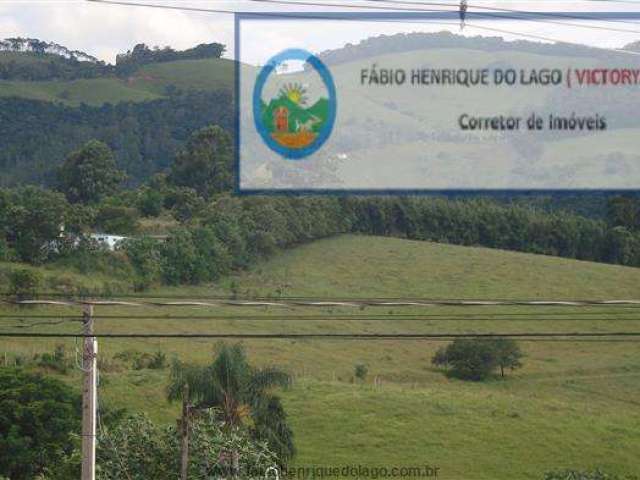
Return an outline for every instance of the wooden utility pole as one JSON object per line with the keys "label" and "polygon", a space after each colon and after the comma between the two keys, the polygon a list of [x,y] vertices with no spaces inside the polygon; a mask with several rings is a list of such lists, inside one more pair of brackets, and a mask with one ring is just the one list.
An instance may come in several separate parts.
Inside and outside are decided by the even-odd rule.
{"label": "wooden utility pole", "polygon": [[189,393],[189,387],[187,383],[183,386],[182,405],[182,417],[180,421],[181,441],[181,480],[187,480],[188,476],[189,456],[189,422],[190,418]]}
{"label": "wooden utility pole", "polygon": [[[97,391],[97,342],[95,337],[85,336],[83,340],[83,358],[82,365],[84,373],[83,385],[82,424],[82,461],[81,480],[95,480],[95,459],[96,437],[96,413]],[[83,331],[85,335],[93,335],[93,305],[85,304],[83,307]]]}

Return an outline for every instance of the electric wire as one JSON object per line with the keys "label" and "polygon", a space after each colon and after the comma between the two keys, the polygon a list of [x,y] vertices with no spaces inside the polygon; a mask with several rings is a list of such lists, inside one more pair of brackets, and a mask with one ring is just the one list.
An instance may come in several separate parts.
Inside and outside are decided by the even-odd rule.
{"label": "electric wire", "polygon": [[560,332],[478,333],[123,333],[94,333],[90,334],[80,333],[34,333],[0,332],[0,337],[13,338],[164,338],[175,338],[192,339],[197,338],[220,339],[338,339],[397,340],[419,340],[469,338],[515,338],[519,339],[564,338],[631,338],[640,340],[640,332]]}

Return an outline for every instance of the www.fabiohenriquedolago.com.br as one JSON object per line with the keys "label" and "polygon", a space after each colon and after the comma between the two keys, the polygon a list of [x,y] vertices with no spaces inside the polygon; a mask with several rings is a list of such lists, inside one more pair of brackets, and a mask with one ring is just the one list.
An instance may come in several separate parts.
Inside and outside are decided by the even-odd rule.
{"label": "www.fabiohenriquedolago.com.br", "polygon": [[429,464],[422,465],[395,465],[391,466],[369,465],[342,465],[338,466],[324,465],[302,466],[289,467],[282,469],[273,467],[267,470],[264,478],[271,479],[334,479],[353,478],[378,480],[376,479],[411,478],[438,478],[441,472],[440,467]]}

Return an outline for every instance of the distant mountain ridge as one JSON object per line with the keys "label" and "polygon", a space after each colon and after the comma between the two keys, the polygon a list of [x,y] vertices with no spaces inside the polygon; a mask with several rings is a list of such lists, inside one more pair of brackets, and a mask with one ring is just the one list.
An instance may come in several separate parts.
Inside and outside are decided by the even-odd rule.
{"label": "distant mountain ridge", "polygon": [[[222,50],[214,45],[209,49],[196,48],[177,53],[140,46],[133,56],[143,64],[128,63],[129,73],[120,77],[107,70],[103,73],[89,72],[89,78],[76,76],[79,70],[65,78],[66,58],[41,51],[23,51],[10,46],[0,54],[0,184],[51,183],[55,169],[69,153],[91,138],[105,141],[114,151],[120,167],[126,170],[132,183],[138,183],[166,167],[191,132],[210,123],[217,123],[233,132],[234,118],[233,105],[234,61],[210,56]],[[600,52],[591,48],[562,44],[554,45],[524,41],[506,42],[498,38],[464,37],[450,33],[414,33],[371,38],[338,50],[326,51],[320,55],[326,63],[345,63],[383,52],[417,51],[417,57],[431,48],[466,48],[521,51],[538,54],[574,56],[613,55],[608,51]],[[388,135],[401,138],[407,123],[413,121],[412,101],[405,105],[393,106],[371,103],[362,106],[366,113],[379,118],[390,113]],[[307,121],[310,115],[326,118],[329,106],[323,99],[300,112],[294,108],[293,120]],[[3,68],[24,68],[24,72],[44,71],[31,79],[1,80]],[[77,54],[75,60],[67,60],[79,68],[103,68]],[[56,80],[42,80],[52,73],[49,69],[62,69]],[[386,137],[364,137],[372,145],[386,141]],[[367,124],[355,121],[348,128],[370,130]],[[182,58],[185,51],[187,56],[204,54],[207,58]],[[640,50],[639,42],[628,45],[629,49]],[[333,75],[346,74],[335,68]],[[402,108],[400,116],[393,108]],[[629,101],[629,108],[634,108],[634,101]],[[464,51],[457,56],[464,58]]]}
{"label": "distant mountain ridge", "polygon": [[[496,52],[508,50],[516,50],[520,52],[553,56],[594,57],[610,58],[614,53],[609,50],[599,49],[587,46],[582,46],[571,43],[546,43],[523,40],[511,41],[506,41],[499,37],[485,37],[481,36],[469,37],[443,31],[438,33],[427,33],[417,32],[375,36],[362,41],[357,44],[347,44],[343,48],[327,50],[318,55],[325,63],[335,65],[379,55],[404,52],[415,50],[453,48],[468,48],[481,51]],[[640,41],[626,45],[624,49],[640,51]]]}
{"label": "distant mountain ridge", "polygon": [[151,48],[143,43],[137,44],[130,50],[117,56],[115,65],[109,64],[79,50],[73,50],[53,42],[48,42],[32,38],[15,37],[0,40],[0,80],[11,80],[41,81],[46,80],[72,80],[82,78],[96,78],[106,76],[126,76],[145,65],[178,61],[220,58],[226,49],[225,45],[218,43],[201,44],[179,52],[169,47],[160,48],[156,47]]}

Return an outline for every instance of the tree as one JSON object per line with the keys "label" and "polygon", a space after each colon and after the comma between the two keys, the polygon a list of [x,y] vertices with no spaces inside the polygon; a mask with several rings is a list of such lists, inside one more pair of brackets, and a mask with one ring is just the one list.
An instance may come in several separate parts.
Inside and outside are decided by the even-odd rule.
{"label": "tree", "polygon": [[95,219],[95,223],[98,228],[105,233],[114,234],[127,235],[135,233],[137,228],[138,216],[138,211],[134,208],[115,205],[103,205],[98,211]]}
{"label": "tree", "polygon": [[35,298],[42,283],[42,277],[41,273],[35,270],[25,269],[17,269],[10,272],[9,277],[9,293],[17,296],[19,300],[30,298]]}
{"label": "tree", "polygon": [[275,386],[287,387],[290,380],[289,375],[276,368],[257,369],[249,365],[243,347],[239,344],[234,345],[220,344],[217,355],[211,364],[207,366],[188,365],[177,362],[173,364],[168,392],[169,401],[181,399],[184,385],[188,383],[190,397],[197,409],[217,408],[219,412],[219,418],[227,428],[233,429],[242,426],[248,418],[252,418],[255,434],[258,439],[267,441],[272,449],[280,453],[280,461],[284,463],[294,455],[293,434],[286,422],[286,416],[277,396],[268,391]]}
{"label": "tree", "polygon": [[158,190],[151,188],[146,188],[141,191],[138,198],[137,206],[142,215],[146,217],[157,217],[161,213],[164,200],[163,194]]}
{"label": "tree", "polygon": [[162,274],[166,283],[174,285],[187,283],[192,284],[215,280],[230,269],[231,261],[228,251],[225,246],[216,236],[214,231],[208,227],[197,227],[192,229],[186,228],[174,231],[162,246]]}
{"label": "tree", "polygon": [[607,205],[607,216],[609,223],[612,227],[624,227],[631,231],[640,229],[640,201],[637,197],[625,196],[618,196],[609,199]]}
{"label": "tree", "polygon": [[448,345],[439,349],[432,358],[432,363],[437,366],[450,367],[450,375],[458,378],[477,381],[485,379],[499,366],[504,377],[504,368],[518,369],[521,365],[522,352],[516,342],[511,339],[499,338],[458,338]]}
{"label": "tree", "polygon": [[[98,480],[118,480],[123,479],[138,480],[178,478],[180,454],[180,435],[174,426],[160,427],[143,415],[137,415],[125,419],[113,428],[104,429],[99,439],[97,455],[98,471],[96,476]],[[243,479],[264,478],[264,472],[270,467],[277,464],[277,455],[269,449],[265,442],[261,442],[253,440],[246,430],[224,430],[212,411],[206,411],[195,414],[190,425],[188,478],[195,480],[208,480],[212,478],[229,478],[232,468],[227,454],[232,451],[237,452],[239,468]]]}
{"label": "tree", "polygon": [[0,436],[0,474],[14,480],[30,480],[50,469],[55,470],[55,466],[64,463],[65,458],[73,452],[72,434],[79,431],[80,423],[80,400],[70,387],[55,379],[36,374],[27,373],[20,370],[3,368],[0,372]]}
{"label": "tree", "polygon": [[59,240],[66,220],[69,214],[69,205],[62,194],[39,188],[30,186],[13,191],[10,199],[11,203],[7,210],[7,223],[8,237],[14,240],[16,252],[20,260],[33,263],[40,263],[47,259],[55,248],[55,242]]}
{"label": "tree", "polygon": [[209,126],[192,133],[183,151],[179,152],[171,169],[170,180],[174,185],[194,188],[198,194],[206,198],[231,189],[233,177],[232,172],[232,144],[230,135],[218,126]]}
{"label": "tree", "polygon": [[161,271],[160,242],[158,240],[144,236],[140,238],[125,239],[119,248],[126,253],[138,276],[138,279],[135,284],[137,290],[142,290],[147,288],[155,282],[160,279]]}
{"label": "tree", "polygon": [[61,189],[71,202],[92,203],[98,202],[103,196],[115,193],[118,187],[125,177],[124,173],[117,168],[113,153],[107,145],[97,140],[90,140],[80,149],[72,152],[58,171],[58,180]]}
{"label": "tree", "polygon": [[293,440],[293,433],[287,421],[287,414],[278,396],[267,396],[260,407],[256,409],[254,416],[255,428],[254,426],[255,436],[259,439],[265,441],[278,457],[280,465],[286,465],[289,459],[295,455],[296,449]]}
{"label": "tree", "polygon": [[511,338],[498,337],[490,340],[492,344],[496,357],[496,360],[501,372],[501,376],[504,377],[504,369],[508,368],[512,370],[522,367],[521,359],[523,356],[522,352],[516,341]]}

